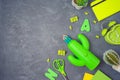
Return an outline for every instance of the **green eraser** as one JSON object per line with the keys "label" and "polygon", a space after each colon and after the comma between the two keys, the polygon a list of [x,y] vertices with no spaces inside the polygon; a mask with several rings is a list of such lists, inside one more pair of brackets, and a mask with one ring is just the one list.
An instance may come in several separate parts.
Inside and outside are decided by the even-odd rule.
{"label": "green eraser", "polygon": [[113,80],[109,78],[109,77],[99,70],[98,70],[93,77],[92,80]]}

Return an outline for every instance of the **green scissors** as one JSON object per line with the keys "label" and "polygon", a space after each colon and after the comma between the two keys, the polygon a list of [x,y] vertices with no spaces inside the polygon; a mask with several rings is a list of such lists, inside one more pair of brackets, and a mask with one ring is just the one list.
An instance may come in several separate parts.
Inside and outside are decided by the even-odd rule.
{"label": "green scissors", "polygon": [[64,60],[62,59],[55,59],[53,62],[53,68],[60,72],[61,73],[65,80],[69,80],[64,70]]}

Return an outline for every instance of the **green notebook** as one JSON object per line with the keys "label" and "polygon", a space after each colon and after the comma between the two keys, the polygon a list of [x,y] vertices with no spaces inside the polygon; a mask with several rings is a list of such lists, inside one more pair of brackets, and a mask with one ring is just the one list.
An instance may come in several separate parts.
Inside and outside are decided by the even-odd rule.
{"label": "green notebook", "polygon": [[98,70],[93,77],[92,80],[113,80],[111,79],[102,72],[99,70]]}

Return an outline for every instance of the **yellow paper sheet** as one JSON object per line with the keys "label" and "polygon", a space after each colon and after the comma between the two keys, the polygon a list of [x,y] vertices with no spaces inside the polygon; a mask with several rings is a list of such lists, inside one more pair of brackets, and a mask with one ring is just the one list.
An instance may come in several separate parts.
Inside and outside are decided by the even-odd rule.
{"label": "yellow paper sheet", "polygon": [[93,75],[89,73],[85,73],[83,79],[84,80],[91,80],[93,76]]}

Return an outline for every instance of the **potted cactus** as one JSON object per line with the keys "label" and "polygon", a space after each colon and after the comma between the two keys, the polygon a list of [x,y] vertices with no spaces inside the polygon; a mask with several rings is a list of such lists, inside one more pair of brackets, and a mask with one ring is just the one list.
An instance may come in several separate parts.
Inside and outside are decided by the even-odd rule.
{"label": "potted cactus", "polygon": [[88,0],[72,0],[72,4],[75,8],[79,10],[80,9],[87,6],[88,2]]}
{"label": "potted cactus", "polygon": [[103,61],[104,59],[105,63],[111,66],[112,66],[113,69],[119,72],[120,72],[120,58],[118,54],[113,50],[109,49],[111,50],[106,51],[103,56]]}

